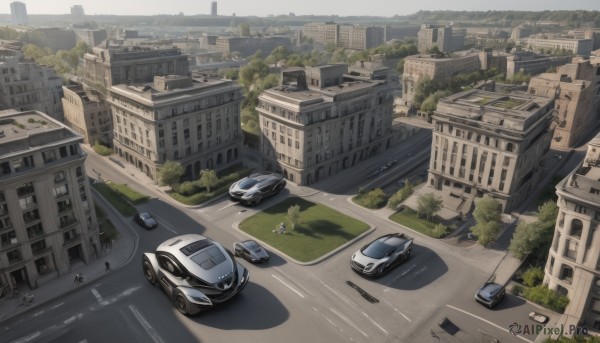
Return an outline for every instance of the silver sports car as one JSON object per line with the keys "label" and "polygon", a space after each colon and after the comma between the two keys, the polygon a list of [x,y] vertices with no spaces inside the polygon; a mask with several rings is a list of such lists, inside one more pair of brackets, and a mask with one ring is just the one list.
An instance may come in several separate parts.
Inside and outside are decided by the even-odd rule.
{"label": "silver sports car", "polygon": [[269,260],[269,256],[265,249],[254,240],[249,239],[241,242],[235,242],[233,246],[234,250],[234,255],[239,256],[243,258],[252,263],[265,262]]}
{"label": "silver sports car", "polygon": [[351,265],[352,269],[364,275],[371,276],[376,276],[381,275],[388,271],[397,265],[407,260],[410,256],[413,242],[413,238],[409,237],[404,234],[398,233],[384,235],[380,237],[368,244],[364,246],[353,254],[351,260]]}
{"label": "silver sports car", "polygon": [[286,186],[286,181],[283,175],[281,174],[270,172],[259,172],[244,178],[232,184],[229,190],[230,197],[235,200],[238,200],[245,205],[257,205],[263,199],[272,195],[276,194]]}
{"label": "silver sports car", "polygon": [[143,271],[147,280],[153,284],[158,283],[174,302],[177,309],[183,314],[192,315],[221,303],[233,297],[245,287],[249,278],[248,270],[238,263],[229,251],[216,242],[197,234],[189,234],[174,237],[160,244],[154,253],[143,253]]}

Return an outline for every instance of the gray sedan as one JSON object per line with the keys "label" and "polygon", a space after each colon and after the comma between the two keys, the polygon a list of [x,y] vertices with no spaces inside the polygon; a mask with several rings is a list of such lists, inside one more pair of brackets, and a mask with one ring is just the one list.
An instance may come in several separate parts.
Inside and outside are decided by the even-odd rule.
{"label": "gray sedan", "polygon": [[238,242],[234,243],[233,247],[234,251],[234,255],[241,257],[252,263],[265,262],[269,260],[269,256],[265,249],[261,246],[254,240],[245,240],[247,241]]}

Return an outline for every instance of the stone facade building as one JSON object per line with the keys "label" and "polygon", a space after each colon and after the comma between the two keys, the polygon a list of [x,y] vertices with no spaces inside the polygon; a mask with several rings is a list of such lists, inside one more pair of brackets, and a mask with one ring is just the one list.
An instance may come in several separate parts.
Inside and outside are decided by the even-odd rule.
{"label": "stone facade building", "polygon": [[8,110],[0,113],[0,225],[0,287],[3,291],[21,287],[34,288],[60,275],[68,273],[73,263],[80,261],[88,263],[100,250],[98,226],[89,182],[85,173],[84,161],[87,155],[80,149],[81,137],[55,119],[36,111],[19,112]]}
{"label": "stone facade building", "polygon": [[520,41],[524,48],[536,50],[542,49],[554,51],[560,49],[564,49],[571,52],[576,55],[589,56],[593,50],[593,45],[594,43],[592,39],[557,38],[547,38],[529,37]]}
{"label": "stone facade building", "polygon": [[239,162],[242,139],[241,128],[239,120],[241,103],[243,99],[242,88],[230,80],[206,78],[202,79],[193,79],[183,75],[154,76],[154,83],[111,86],[108,99],[113,113],[114,138],[113,143],[115,152],[144,173],[154,181],[158,181],[157,172],[167,160],[180,162],[185,168],[185,177],[196,179],[202,169],[220,170]]}
{"label": "stone facade building", "polygon": [[470,211],[474,198],[488,194],[502,204],[503,212],[514,211],[527,197],[537,183],[541,173],[543,157],[549,149],[552,135],[551,123],[554,115],[554,100],[545,97],[529,95],[524,93],[495,93],[474,89],[449,96],[439,101],[433,116],[433,133],[428,185],[444,198],[444,207],[458,214],[465,214]]}
{"label": "stone facade building", "polygon": [[573,57],[572,55],[559,56],[547,55],[541,55],[531,51],[516,51],[506,57],[506,78],[512,78],[517,73],[521,72],[525,74],[534,75],[548,71],[550,69],[569,63]]}
{"label": "stone facade building", "polygon": [[310,185],[355,165],[359,162],[381,152],[390,147],[393,104],[393,90],[389,80],[389,69],[367,62],[357,62],[357,65],[327,65],[323,66],[287,69],[282,72],[281,85],[261,93],[257,108],[262,135],[260,145],[264,169],[279,171],[290,181],[300,185]]}
{"label": "stone facade building", "polygon": [[102,94],[95,90],[85,92],[82,85],[78,84],[73,84],[68,86],[63,86],[64,97],[62,99],[64,114],[64,123],[83,138],[83,143],[93,146],[97,141],[106,146],[112,145],[112,118],[110,106],[107,102],[102,100]]}
{"label": "stone facade building", "polygon": [[402,79],[402,96],[408,105],[412,104],[416,85],[422,78],[429,77],[436,85],[441,86],[450,81],[454,75],[465,73],[469,73],[481,69],[481,64],[478,51],[462,51],[442,57],[438,57],[430,54],[422,54],[409,56],[405,58],[404,71]]}
{"label": "stone facade building", "polygon": [[302,33],[304,37],[313,39],[313,41],[324,45],[333,44],[335,47],[356,50],[363,50],[376,47],[385,43],[385,28],[378,26],[368,26],[328,23],[308,23],[303,26]]}
{"label": "stone facade building", "polygon": [[92,53],[85,53],[83,60],[83,82],[85,88],[93,88],[106,95],[110,87],[114,85],[153,82],[154,76],[159,75],[188,75],[189,62],[187,56],[181,53],[179,49],[172,48],[168,49],[155,49],[136,47],[122,47],[114,48],[94,47]]}
{"label": "stone facade building", "polygon": [[600,98],[596,95],[600,92],[600,58],[595,63],[585,60],[559,67],[556,73],[544,73],[531,79],[528,90],[529,93],[554,98],[558,124],[555,129],[552,144],[553,148],[569,148],[573,147],[596,127],[599,117]]}
{"label": "stone facade building", "polygon": [[219,36],[215,42],[215,51],[225,54],[238,53],[245,57],[253,55],[260,50],[266,58],[273,50],[279,46],[283,46],[290,50],[292,49],[292,42],[290,37],[277,36],[269,37],[237,37]]}
{"label": "stone facade building", "polygon": [[589,142],[587,153],[583,162],[568,176],[556,186],[558,201],[559,212],[555,228],[554,236],[545,268],[544,284],[561,294],[565,294],[569,297],[570,301],[558,324],[584,326],[600,330],[600,205],[600,134]]}
{"label": "stone facade building", "polygon": [[22,111],[29,111],[31,110],[43,112],[58,120],[62,120],[63,112],[61,101],[62,93],[62,78],[56,75],[53,69],[41,66],[32,61],[24,59],[21,51],[12,49],[0,48],[0,110],[5,109],[16,109]]}
{"label": "stone facade building", "polygon": [[464,43],[466,34],[466,30],[455,30],[449,26],[426,24],[422,24],[421,28],[418,33],[418,48],[420,52],[424,53],[435,46],[442,52],[450,52],[459,51],[464,49]]}

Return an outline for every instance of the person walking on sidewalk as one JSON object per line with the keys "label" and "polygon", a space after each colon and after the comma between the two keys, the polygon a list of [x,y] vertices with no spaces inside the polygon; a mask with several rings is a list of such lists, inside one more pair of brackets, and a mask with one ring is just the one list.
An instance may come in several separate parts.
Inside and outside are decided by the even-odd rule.
{"label": "person walking on sidewalk", "polygon": [[106,272],[107,272],[111,270],[110,265],[111,264],[107,261],[105,261]]}

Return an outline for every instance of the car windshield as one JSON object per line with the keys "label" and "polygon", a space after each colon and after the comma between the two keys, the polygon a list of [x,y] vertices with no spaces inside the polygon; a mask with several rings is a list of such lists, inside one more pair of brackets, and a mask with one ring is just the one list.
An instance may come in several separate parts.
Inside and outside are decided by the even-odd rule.
{"label": "car windshield", "polygon": [[212,245],[207,248],[192,256],[191,257],[192,261],[193,261],[205,270],[209,270],[218,265],[226,260],[225,256],[216,245]]}
{"label": "car windshield", "polygon": [[254,241],[246,241],[245,244],[246,247],[251,250],[255,251],[259,249],[260,248],[256,242]]}
{"label": "car windshield", "polygon": [[487,300],[491,299],[493,294],[494,294],[498,291],[501,286],[496,284],[489,284],[484,287],[479,291],[479,295],[483,298]]}
{"label": "car windshield", "polygon": [[242,180],[238,184],[241,189],[248,189],[254,186],[258,181],[252,178],[246,178]]}
{"label": "car windshield", "polygon": [[145,220],[151,218],[150,214],[148,213],[140,213],[140,218],[141,218]]}
{"label": "car windshield", "polygon": [[383,243],[379,241],[376,241],[369,245],[362,251],[363,255],[364,255],[371,258],[378,259],[382,258],[387,255],[390,250],[392,248],[390,245]]}

